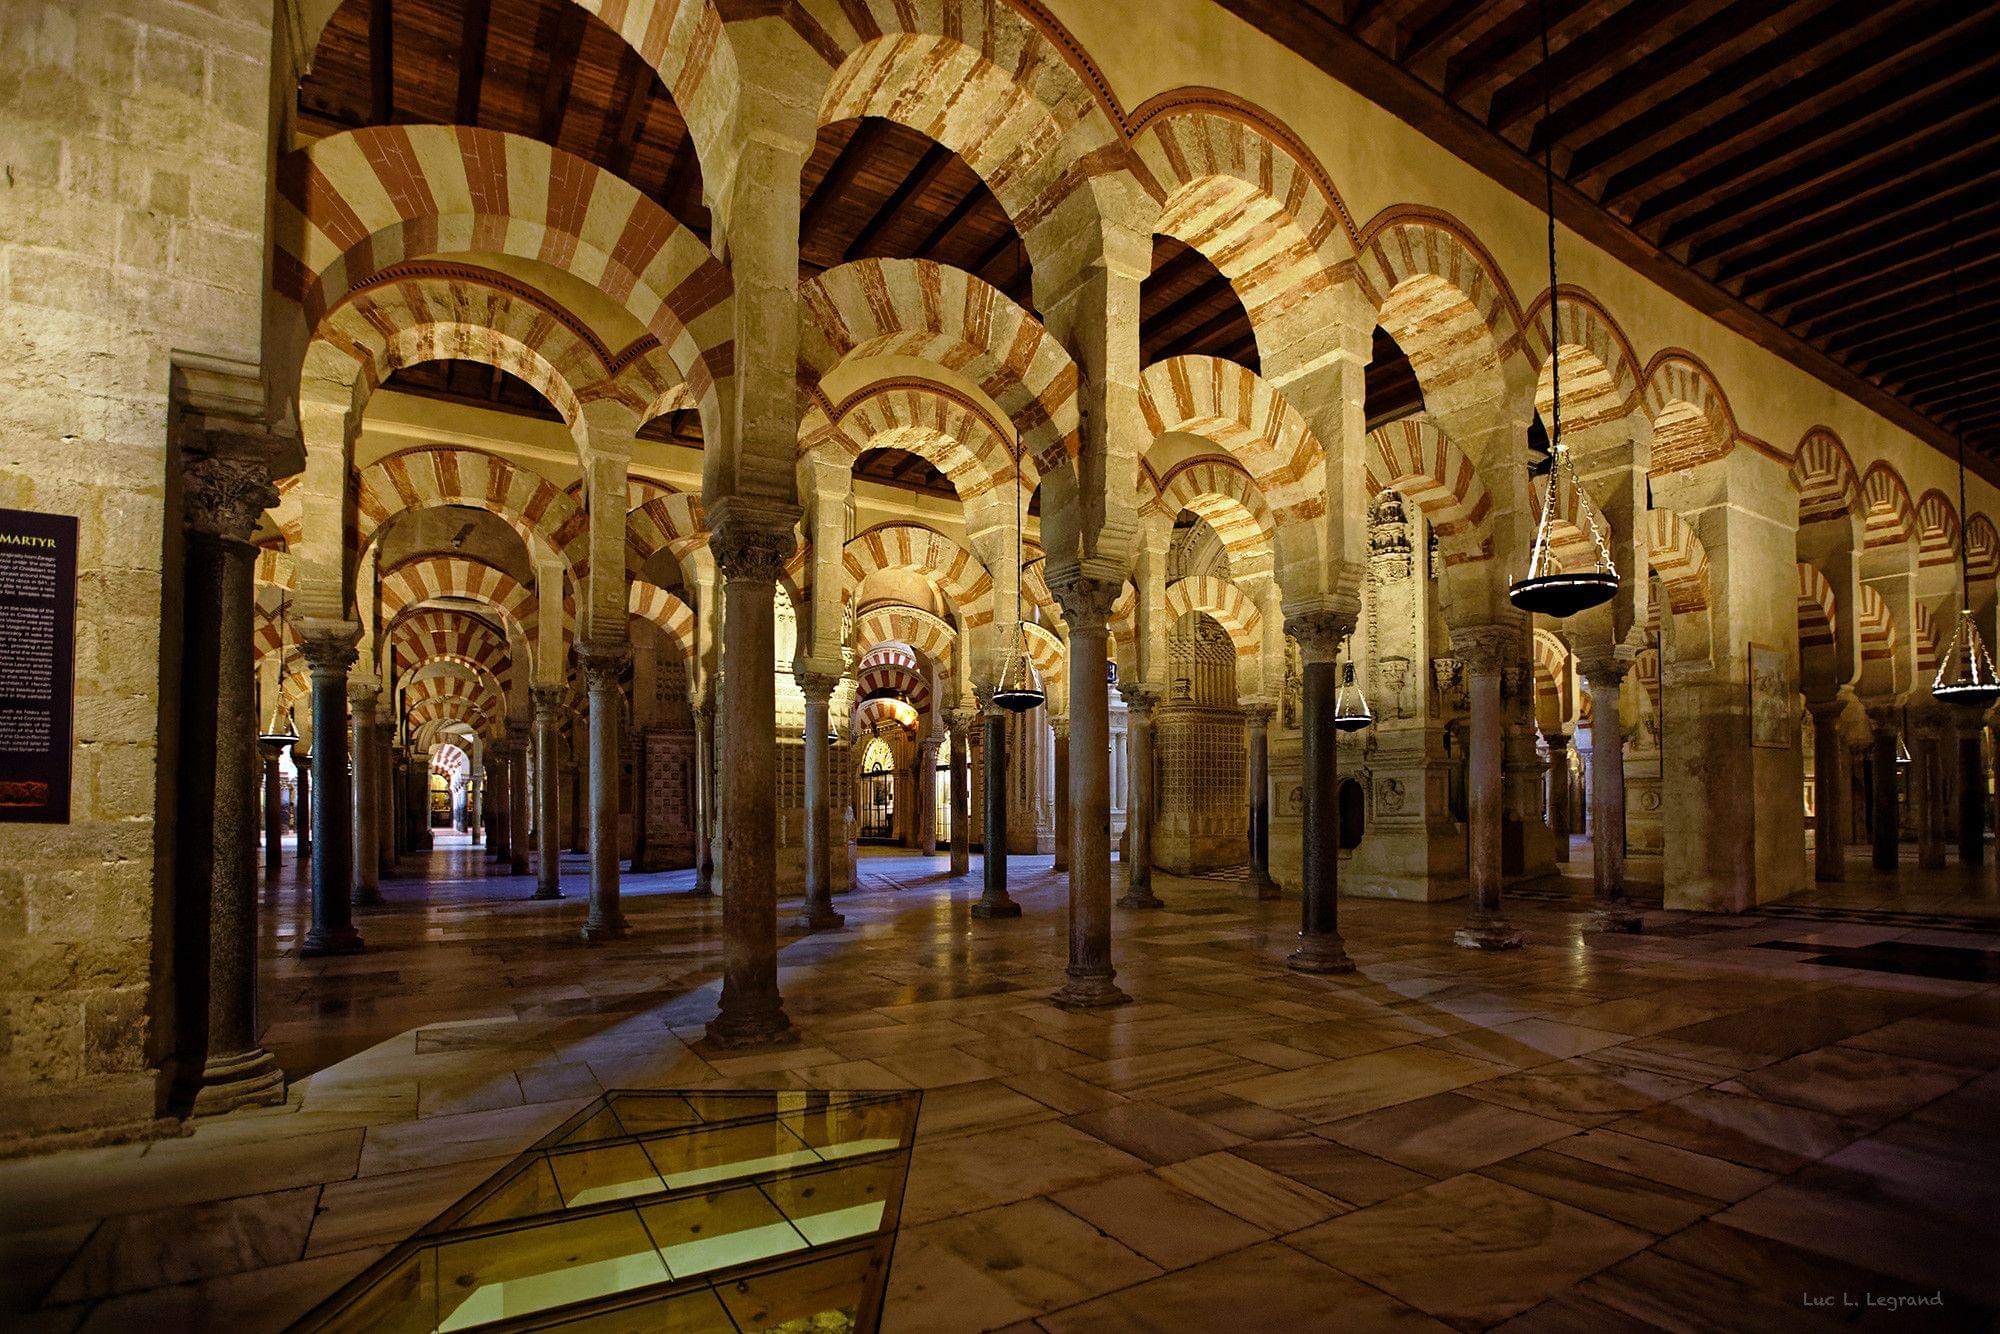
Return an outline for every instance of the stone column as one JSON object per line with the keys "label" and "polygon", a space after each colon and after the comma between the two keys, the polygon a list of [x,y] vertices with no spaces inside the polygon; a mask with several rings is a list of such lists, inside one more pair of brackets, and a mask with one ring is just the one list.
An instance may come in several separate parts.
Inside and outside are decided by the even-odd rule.
{"label": "stone column", "polygon": [[564,692],[560,685],[545,684],[530,687],[533,712],[535,835],[537,858],[537,885],[532,897],[543,900],[560,899],[560,852],[556,750],[560,711]]}
{"label": "stone column", "polygon": [[[1467,948],[1504,949],[1520,947],[1521,937],[1505,919],[1502,901],[1502,824],[1504,816],[1502,673],[1519,655],[1519,636],[1512,627],[1491,625],[1452,630],[1451,640],[1465,666],[1470,704],[1468,748],[1467,797],[1470,837],[1471,902],[1468,923],[1454,932],[1454,942]],[[1605,837],[1601,825],[1597,837]]]}
{"label": "stone column", "polygon": [[1003,919],[1020,917],[1022,909],[1010,896],[1006,887],[1008,852],[1008,818],[1006,713],[988,700],[988,692],[982,687],[978,692],[982,703],[984,789],[983,818],[983,891],[980,900],[971,906],[971,916],[982,919]]}
{"label": "stone column", "polygon": [[1153,839],[1157,810],[1153,717],[1160,695],[1156,688],[1133,685],[1120,688],[1128,709],[1127,736],[1130,768],[1127,831],[1126,891],[1117,901],[1118,906],[1133,909],[1150,909],[1165,906],[1152,892]]}
{"label": "stone column", "polygon": [[352,820],[353,793],[348,761],[348,670],[356,660],[357,626],[337,623],[323,629],[309,625],[301,643],[311,680],[314,786],[319,796],[313,813],[313,839],[316,850],[311,877],[311,925],[298,950],[305,957],[352,953],[364,947],[352,923],[351,882],[354,855]]}
{"label": "stone column", "polygon": [[1245,708],[1248,764],[1249,804],[1248,854],[1249,866],[1249,895],[1260,900],[1272,900],[1281,897],[1280,888],[1269,873],[1270,784],[1269,767],[1269,726],[1274,710],[1269,704],[1253,704]]}
{"label": "stone column", "polygon": [[[530,831],[531,803],[529,773],[529,745],[531,725],[528,721],[509,719],[506,725],[509,748],[509,862],[511,875],[526,876],[530,869],[531,836]],[[428,829],[428,765],[422,765],[425,771],[424,804],[419,813]]]}
{"label": "stone column", "polygon": [[489,791],[492,814],[492,832],[489,841],[489,855],[504,864],[503,873],[510,873],[513,856],[511,844],[512,832],[511,801],[512,786],[510,769],[515,761],[505,737],[492,741],[489,746]]}
{"label": "stone column", "polygon": [[1841,771],[1842,743],[1838,724],[1845,711],[1844,700],[1808,700],[1814,730],[1815,850],[1814,878],[1823,882],[1844,881],[1844,796]]}
{"label": "stone column", "polygon": [[936,736],[927,736],[917,746],[916,798],[918,805],[918,847],[923,856],[934,856],[937,850],[936,787],[936,763],[938,742]]}
{"label": "stone column", "polygon": [[278,763],[285,746],[275,742],[265,741],[260,738],[256,745],[261,758],[264,865],[267,876],[276,876],[282,871],[282,834],[284,819],[281,778]]}
{"label": "stone column", "polygon": [[1070,846],[1072,835],[1069,782],[1069,718],[1067,714],[1055,714],[1050,717],[1053,735],[1054,805],[1055,838],[1052,869],[1065,872],[1070,866]]}
{"label": "stone column", "polygon": [[189,455],[185,460],[185,653],[190,670],[213,669],[214,700],[200,699],[185,716],[193,732],[182,737],[185,771],[197,780],[180,797],[191,804],[184,821],[191,834],[181,877],[189,894],[206,900],[208,986],[205,1054],[195,1104],[197,1114],[283,1100],[283,1076],[270,1053],[259,1045],[256,1019],[258,904],[255,843],[257,742],[253,633],[256,548],[248,541],[262,512],[278,500],[261,455]]}
{"label": "stone column", "polygon": [[[580,934],[587,942],[623,937],[629,929],[620,902],[620,873],[618,839],[621,686],[621,676],[630,658],[629,645],[589,646],[581,654],[588,695],[589,797],[589,900],[587,920]],[[509,758],[518,764],[519,754]]]}
{"label": "stone column", "polygon": [[950,791],[951,813],[950,874],[956,878],[969,875],[969,829],[970,807],[969,732],[975,715],[971,710],[951,710],[947,715],[950,752]]}
{"label": "stone column", "polygon": [[[374,804],[374,821],[377,834],[372,849],[357,845],[356,858],[373,857],[378,867],[378,879],[394,878],[399,867],[396,837],[397,809],[394,781],[393,721],[381,717],[378,710],[377,720],[369,736],[372,765],[377,778],[366,791],[365,798]],[[357,787],[356,800],[363,800],[363,791]]]}
{"label": "stone column", "polygon": [[1982,731],[1977,714],[1968,712],[1959,731],[1958,745],[1959,851],[1961,863],[1968,866],[1981,866],[1984,862],[1986,789],[1980,739]]}
{"label": "stone column", "polygon": [[1070,787],[1072,834],[1069,894],[1067,981],[1050,999],[1064,1009],[1097,1008],[1125,1003],[1131,998],[1116,986],[1111,953],[1111,872],[1109,768],[1110,739],[1107,679],[1107,619],[1121,589],[1111,581],[1077,577],[1055,590],[1070,632],[1068,694],[1071,724]]}
{"label": "stone column", "polygon": [[714,719],[715,707],[713,698],[706,691],[693,707],[695,726],[695,879],[690,895],[704,897],[713,896],[715,817]]}
{"label": "stone column", "polygon": [[1900,817],[1898,743],[1899,710],[1890,705],[1873,705],[1866,709],[1873,741],[1871,769],[1873,775],[1871,848],[1873,869],[1892,873],[1898,869],[1900,854]]}
{"label": "stone column", "polygon": [[353,821],[355,855],[353,859],[353,902],[361,906],[381,905],[378,849],[383,841],[380,826],[380,781],[375,770],[378,754],[375,738],[378,726],[376,714],[380,690],[370,683],[356,682],[349,689],[349,703],[352,717]]}
{"label": "stone column", "polygon": [[1620,705],[1622,683],[1631,669],[1631,656],[1616,653],[1580,662],[1592,704],[1592,738],[1590,800],[1595,905],[1583,928],[1587,931],[1636,932],[1642,927],[1642,916],[1629,901],[1626,883],[1626,817],[1624,743]]}
{"label": "stone column", "polygon": [[1289,969],[1312,974],[1345,973],[1353,970],[1338,924],[1338,735],[1333,725],[1338,689],[1336,657],[1339,645],[1353,629],[1355,617],[1337,612],[1320,612],[1286,618],[1286,633],[1298,641],[1303,661],[1301,736],[1303,801],[1301,917],[1299,944],[1286,961]]}
{"label": "stone column", "polygon": [[724,683],[720,727],[727,740],[727,764],[721,766],[724,977],[718,1012],[707,1024],[708,1041],[725,1048],[787,1041],[793,1031],[778,989],[777,965],[774,618],[775,582],[794,543],[790,528],[712,516],[711,548],[724,578]]}
{"label": "stone column", "polygon": [[297,862],[301,865],[308,863],[312,855],[310,828],[312,797],[310,778],[310,752],[302,752],[297,742],[292,745],[292,755],[295,773],[295,809],[294,820]]}
{"label": "stone column", "polygon": [[1917,807],[1918,865],[1920,869],[1937,870],[1945,866],[1945,824],[1942,743],[1944,720],[1939,708],[1920,704],[1907,710],[1912,732],[1913,789]]}
{"label": "stone column", "polygon": [[1549,756],[1549,806],[1551,831],[1554,841],[1554,860],[1560,864],[1566,864],[1571,860],[1569,819],[1570,775],[1568,755],[1570,740],[1568,734],[1558,730],[1545,735]]}
{"label": "stone column", "polygon": [[805,900],[794,926],[808,932],[836,929],[844,925],[844,917],[831,907],[832,873],[829,754],[829,701],[841,678],[829,673],[807,672],[797,678],[805,699],[804,735],[805,767]]}

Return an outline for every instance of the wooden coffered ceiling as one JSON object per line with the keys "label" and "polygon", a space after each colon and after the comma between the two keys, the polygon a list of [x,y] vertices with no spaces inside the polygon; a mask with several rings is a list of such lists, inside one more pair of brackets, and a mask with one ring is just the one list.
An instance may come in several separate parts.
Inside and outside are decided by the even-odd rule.
{"label": "wooden coffered ceiling", "polygon": [[[1962,429],[1968,446],[2000,461],[2000,5],[1963,0],[1288,0],[1217,0],[1235,13],[1539,205],[1544,134],[1553,145],[1562,221],[1720,320],[1937,444]],[[1550,58],[1545,69],[1540,48],[1543,4],[1550,22]],[[1542,126],[1543,76],[1552,87],[1552,121]]]}
{"label": "wooden coffered ceiling", "polygon": [[[621,176],[706,241],[712,227],[697,159],[684,120],[660,80],[615,33],[571,0],[345,0],[328,25],[298,94],[298,130],[310,138],[368,125],[415,123],[468,124],[537,138]],[[927,258],[972,272],[1031,310],[1035,300],[1029,258],[1002,206],[975,172],[951,151],[899,123],[867,117],[822,127],[801,181],[801,278],[867,257]],[[1258,369],[1255,341],[1246,312],[1227,279],[1196,251],[1159,236],[1152,275],[1141,288],[1141,341],[1145,360],[1190,353],[1218,356]],[[540,417],[554,412],[532,388],[495,368],[439,365],[397,371],[388,387]],[[1400,349],[1378,330],[1375,360],[1367,374],[1371,425],[1422,410],[1421,393]],[[906,459],[869,457],[861,475],[922,493],[938,489]],[[686,412],[649,426],[646,437],[700,445],[699,422]]]}

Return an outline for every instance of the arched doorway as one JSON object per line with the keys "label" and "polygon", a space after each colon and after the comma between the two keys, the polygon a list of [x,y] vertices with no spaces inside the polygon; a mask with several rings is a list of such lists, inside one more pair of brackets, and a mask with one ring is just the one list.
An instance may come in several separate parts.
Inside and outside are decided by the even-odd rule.
{"label": "arched doorway", "polygon": [[889,843],[895,841],[895,768],[892,752],[887,742],[879,736],[870,739],[863,752],[858,837],[863,841]]}

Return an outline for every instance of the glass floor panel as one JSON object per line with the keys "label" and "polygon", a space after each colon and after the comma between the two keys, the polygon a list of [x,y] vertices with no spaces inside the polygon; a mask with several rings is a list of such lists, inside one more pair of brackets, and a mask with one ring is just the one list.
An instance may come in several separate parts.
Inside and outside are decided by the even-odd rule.
{"label": "glass floor panel", "polygon": [[449,1331],[491,1329],[798,1331],[873,1330],[879,1319],[921,1097],[920,1092],[620,1092],[595,1100],[342,1289],[296,1327],[316,1331]]}

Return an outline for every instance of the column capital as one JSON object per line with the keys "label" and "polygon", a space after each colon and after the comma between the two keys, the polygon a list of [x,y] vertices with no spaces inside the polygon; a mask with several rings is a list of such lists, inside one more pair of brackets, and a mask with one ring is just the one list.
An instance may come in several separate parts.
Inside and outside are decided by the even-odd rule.
{"label": "column capital", "polygon": [[1872,730],[1876,732],[1896,733],[1900,731],[1903,723],[1903,712],[1901,706],[1891,703],[1872,702],[1864,705],[1865,713]]}
{"label": "column capital", "polygon": [[1558,729],[1554,731],[1543,734],[1543,740],[1552,753],[1560,753],[1567,750],[1573,739],[1570,735]]}
{"label": "column capital", "polygon": [[839,674],[817,671],[803,671],[796,674],[796,680],[808,703],[826,705],[843,678]]}
{"label": "column capital", "polygon": [[353,622],[308,619],[300,628],[300,648],[311,675],[344,677],[358,658],[358,644],[361,627]]}
{"label": "column capital", "polygon": [[530,685],[529,692],[534,715],[537,720],[553,719],[561,710],[566,692],[565,688],[558,684],[546,683]]}
{"label": "column capital", "polygon": [[1594,688],[1618,688],[1632,669],[1636,655],[1628,646],[1620,645],[1613,647],[1578,655],[1577,662],[1587,684]]}
{"label": "column capital", "polygon": [[1502,623],[1450,628],[1450,639],[1456,654],[1465,664],[1468,674],[1495,674],[1518,658],[1523,649],[1523,638],[1518,628]]}
{"label": "column capital", "polygon": [[1267,702],[1259,701],[1243,705],[1243,714],[1246,725],[1256,730],[1267,730],[1276,712],[1275,706]]}
{"label": "column capital", "polygon": [[1048,717],[1048,721],[1057,740],[1066,742],[1069,735],[1070,719],[1067,713],[1052,713]]}
{"label": "column capital", "polygon": [[592,691],[619,688],[624,671],[631,661],[631,650],[629,644],[621,645],[586,645],[578,653],[580,665],[585,675],[588,688]]}
{"label": "column capital", "polygon": [[1317,610],[1290,614],[1285,617],[1284,632],[1297,642],[1304,660],[1309,663],[1334,661],[1340,645],[1353,631],[1358,619],[1356,615],[1342,610]]}
{"label": "column capital", "polygon": [[944,712],[948,731],[955,737],[963,738],[968,736],[980,715],[979,709],[955,708]]}
{"label": "column capital", "polygon": [[183,455],[184,525],[189,531],[247,544],[263,512],[279,503],[277,490],[270,480],[268,460],[252,452],[188,453]]}
{"label": "column capital", "polygon": [[1109,580],[1076,575],[1051,589],[1063,611],[1064,620],[1073,634],[1079,631],[1102,630],[1106,628],[1112,611],[1122,592],[1122,586]]}
{"label": "column capital", "polygon": [[1807,702],[1808,711],[1816,721],[1837,722],[1846,712],[1849,702],[1844,698],[1837,696],[1830,698],[1815,699],[1808,697]]}
{"label": "column capital", "polygon": [[1149,720],[1153,711],[1162,698],[1162,690],[1148,683],[1120,684],[1118,690],[1129,712],[1138,714]]}
{"label": "column capital", "polygon": [[774,583],[797,546],[794,527],[800,514],[796,506],[755,505],[738,497],[725,497],[709,510],[711,553],[726,579]]}

